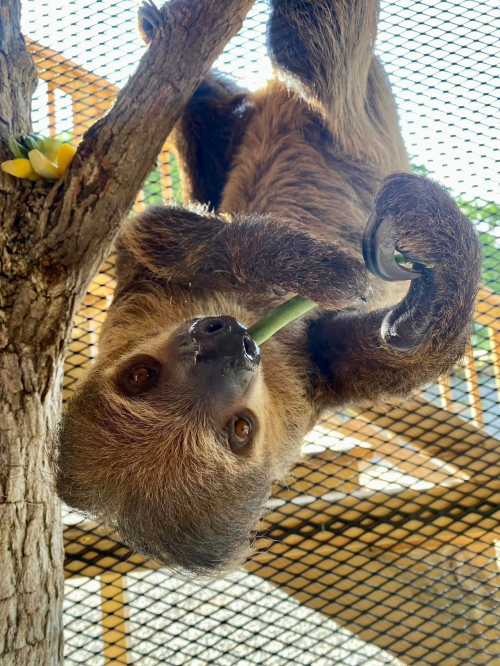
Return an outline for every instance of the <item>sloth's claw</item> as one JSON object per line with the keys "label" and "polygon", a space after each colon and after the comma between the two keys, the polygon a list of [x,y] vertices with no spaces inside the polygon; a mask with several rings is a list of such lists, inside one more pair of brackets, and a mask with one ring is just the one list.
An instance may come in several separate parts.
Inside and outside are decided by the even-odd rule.
{"label": "sloth's claw", "polygon": [[382,338],[386,344],[396,351],[404,353],[410,353],[416,350],[426,338],[430,324],[430,312],[416,306],[425,296],[426,291],[431,292],[432,288],[430,271],[401,252],[400,253],[406,261],[412,265],[413,269],[406,268],[397,263],[396,258],[398,238],[400,231],[394,218],[391,214],[382,215],[374,213],[368,223],[363,238],[363,256],[367,267],[372,273],[386,281],[404,281],[421,279],[411,284],[411,303],[405,301],[388,312],[383,322],[380,333]]}
{"label": "sloth's claw", "polygon": [[161,12],[151,0],[145,0],[138,9],[138,25],[139,31],[145,43],[149,44],[153,39],[161,28],[163,20]]}
{"label": "sloth's claw", "polygon": [[428,337],[432,322],[431,310],[418,307],[419,302],[425,299],[425,293],[432,289],[431,276],[426,276],[420,281],[412,284],[412,298],[415,304],[408,307],[397,306],[388,312],[382,323],[380,334],[385,343],[395,351],[406,353],[415,352]]}
{"label": "sloth's claw", "polygon": [[420,277],[420,273],[406,268],[398,264],[395,257],[398,231],[393,217],[389,215],[380,218],[374,213],[370,219],[364,232],[362,245],[364,261],[369,271],[387,281],[406,281]]}

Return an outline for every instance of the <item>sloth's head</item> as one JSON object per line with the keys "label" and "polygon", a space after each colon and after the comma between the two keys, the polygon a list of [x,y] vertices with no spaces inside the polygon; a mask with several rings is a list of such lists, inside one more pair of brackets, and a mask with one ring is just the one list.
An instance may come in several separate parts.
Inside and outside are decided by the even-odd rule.
{"label": "sloth's head", "polygon": [[70,404],[61,426],[58,477],[58,493],[68,504],[98,516],[115,526],[132,547],[167,564],[202,573],[221,571],[237,565],[250,553],[252,537],[270,493],[272,481],[281,475],[297,455],[298,445],[310,425],[311,413],[303,379],[280,349],[271,345],[263,363],[259,350],[243,326],[230,316],[215,316],[195,319],[160,330],[160,311],[144,307],[143,316],[135,321],[136,336],[130,334],[130,318],[120,316],[108,323],[98,361]]}

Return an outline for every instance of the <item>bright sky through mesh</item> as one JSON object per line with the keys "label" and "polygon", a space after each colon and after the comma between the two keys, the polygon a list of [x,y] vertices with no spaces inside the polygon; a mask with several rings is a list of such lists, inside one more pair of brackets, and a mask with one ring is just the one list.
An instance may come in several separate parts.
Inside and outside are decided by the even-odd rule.
{"label": "bright sky through mesh", "polygon": [[[498,201],[500,194],[498,179],[498,121],[496,91],[500,77],[500,59],[498,55],[498,31],[500,27],[500,6],[496,0],[461,2],[441,0],[400,0],[396,3],[383,0],[377,50],[383,58],[397,97],[405,139],[414,164],[423,165],[442,183],[470,199],[478,197],[488,201]],[[121,87],[135,68],[144,49],[136,29],[137,3],[133,0],[72,1],[26,0],[23,4],[23,23],[26,34],[40,43],[60,52],[78,64]],[[263,14],[268,3],[258,0],[246,21],[243,31],[234,39],[216,64],[218,68],[233,75],[244,85],[255,90],[271,76],[271,67],[266,54]],[[42,83],[38,89],[34,105],[35,128],[43,133],[47,131],[46,108],[46,91]],[[68,130],[72,124],[69,100],[57,95],[58,131]]]}

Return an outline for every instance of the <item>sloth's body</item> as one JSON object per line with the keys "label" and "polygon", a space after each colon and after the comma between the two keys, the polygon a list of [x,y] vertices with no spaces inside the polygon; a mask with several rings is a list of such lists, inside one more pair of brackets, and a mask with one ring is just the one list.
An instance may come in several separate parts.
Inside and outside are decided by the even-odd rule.
{"label": "sloth's body", "polygon": [[[299,454],[301,441],[325,408],[405,394],[449,369],[464,351],[479,274],[479,253],[474,231],[443,190],[425,179],[409,175],[387,176],[409,169],[389,85],[373,53],[378,3],[361,0],[274,1],[269,28],[269,48],[279,77],[258,94],[248,94],[213,76],[199,86],[174,134],[188,198],[216,211],[157,207],[125,225],[118,244],[118,288],[101,336],[97,362],[70,405],[61,433],[59,491],[70,504],[97,514],[114,523],[131,545],[163,561],[200,571],[222,569],[242,560],[274,479],[283,475]],[[322,308],[272,338],[259,354],[235,319],[247,326],[295,292],[316,300]],[[368,277],[361,253],[362,234],[371,213],[373,218],[365,249],[369,265],[382,276],[405,277],[387,252],[396,245],[413,262],[421,275],[409,285]],[[142,13],[147,34],[155,15]]]}

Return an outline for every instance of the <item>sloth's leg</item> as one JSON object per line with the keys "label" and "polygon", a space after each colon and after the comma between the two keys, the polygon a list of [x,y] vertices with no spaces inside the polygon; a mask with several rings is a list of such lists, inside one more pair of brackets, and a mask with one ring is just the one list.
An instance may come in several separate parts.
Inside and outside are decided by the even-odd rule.
{"label": "sloth's leg", "polygon": [[378,0],[353,0],[273,0],[268,30],[269,52],[275,66],[298,79],[325,108],[330,113],[339,113],[339,105],[348,107],[351,112],[356,110],[360,103],[364,103],[378,20]]}
{"label": "sloth's leg", "polygon": [[402,395],[446,372],[464,352],[480,277],[480,249],[474,228],[443,189],[427,179],[400,173],[387,179],[376,200],[375,210],[365,236],[365,256],[370,269],[384,279],[402,279],[404,270],[396,265],[393,250],[399,251],[413,265],[410,277],[416,273],[407,296],[396,307],[363,314],[359,313],[323,314],[311,324],[309,335],[310,351],[324,383],[327,401],[334,404],[377,399],[385,396]]}
{"label": "sloth's leg", "polygon": [[273,0],[268,30],[269,51],[275,67],[283,72],[286,80],[291,78],[298,81],[307,98],[312,98],[339,146],[343,152],[381,167],[383,177],[391,172],[405,170],[409,165],[399,128],[396,107],[383,67],[374,54],[379,8],[379,0]]}

